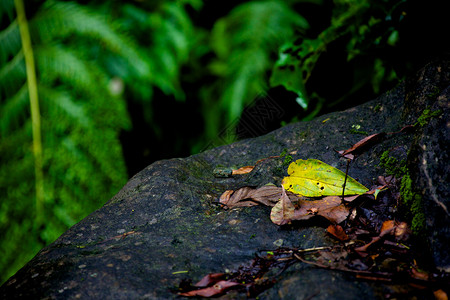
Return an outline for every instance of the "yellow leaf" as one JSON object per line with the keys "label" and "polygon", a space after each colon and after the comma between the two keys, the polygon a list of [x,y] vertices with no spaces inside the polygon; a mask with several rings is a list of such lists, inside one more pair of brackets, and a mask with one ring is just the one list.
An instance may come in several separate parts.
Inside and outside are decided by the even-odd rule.
{"label": "yellow leaf", "polygon": [[[283,179],[282,186],[288,191],[307,197],[337,196],[342,195],[342,191],[345,178],[345,173],[325,163],[315,159],[302,160],[300,159],[290,164],[288,170],[289,175]],[[345,195],[350,195],[363,194],[369,190],[366,187],[359,183],[348,175],[347,177],[345,188]]]}

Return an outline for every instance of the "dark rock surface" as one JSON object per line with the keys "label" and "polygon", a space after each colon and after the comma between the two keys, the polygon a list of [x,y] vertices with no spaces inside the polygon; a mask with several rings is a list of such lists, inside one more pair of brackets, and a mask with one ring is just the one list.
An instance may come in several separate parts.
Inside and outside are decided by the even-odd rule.
{"label": "dark rock surface", "polygon": [[[415,133],[394,135],[364,152],[350,165],[349,174],[368,187],[374,185],[378,175],[383,175],[385,170],[379,166],[381,154],[387,151],[394,151],[399,159],[407,159],[416,190],[422,195],[431,252],[437,267],[449,269],[448,247],[450,234],[448,185],[449,93],[450,63],[446,60],[439,60],[426,66],[417,77],[376,99],[363,105],[344,111],[322,116],[310,122],[291,124],[264,136],[216,148],[187,158],[158,161],[134,176],[119,193],[102,207],[74,226],[53,243],[44,249],[0,288],[0,299],[169,299],[177,297],[171,291],[185,278],[197,280],[209,273],[236,269],[239,265],[248,263],[257,251],[274,249],[282,242],[283,246],[303,248],[332,245],[337,242],[324,233],[324,227],[300,223],[288,228],[275,226],[269,219],[270,208],[260,206],[228,210],[224,210],[216,204],[218,197],[226,190],[246,186],[259,186],[269,183],[279,184],[287,172],[281,158],[263,160],[250,174],[217,179],[213,174],[214,168],[252,165],[261,158],[280,155],[284,150],[297,152],[293,159],[315,158],[345,171],[346,161],[338,156],[334,150],[346,149],[361,139],[363,135],[350,133],[353,125],[370,134],[381,132],[395,132],[416,121],[426,108],[442,111],[439,115],[432,118]],[[378,299],[390,288],[380,283],[360,281],[351,275],[302,264],[297,264],[284,272],[274,286],[259,295],[259,299]],[[245,294],[225,297],[245,298]],[[439,88],[430,90],[430,84]]]}

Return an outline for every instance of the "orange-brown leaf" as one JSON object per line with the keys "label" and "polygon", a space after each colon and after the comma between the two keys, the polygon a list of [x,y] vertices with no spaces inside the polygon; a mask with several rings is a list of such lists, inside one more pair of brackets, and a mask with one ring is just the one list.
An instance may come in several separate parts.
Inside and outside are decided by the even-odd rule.
{"label": "orange-brown leaf", "polygon": [[342,241],[345,241],[349,239],[348,235],[345,232],[343,228],[339,225],[333,225],[333,224],[328,226],[327,231],[328,232],[337,238]]}
{"label": "orange-brown leaf", "polygon": [[315,215],[319,215],[326,218],[333,223],[337,224],[345,220],[349,214],[349,210],[342,202],[340,197],[336,196],[329,196],[320,200],[310,201],[303,200],[299,200],[300,209],[295,210],[293,220],[307,220]]}
{"label": "orange-brown leaf", "polygon": [[446,292],[441,289],[434,291],[433,293],[435,297],[436,300],[448,300],[448,296],[447,296]]}
{"label": "orange-brown leaf", "polygon": [[234,170],[233,168],[232,172],[232,175],[239,175],[246,174],[250,172],[254,169],[254,166],[246,166],[242,167],[238,169]]}

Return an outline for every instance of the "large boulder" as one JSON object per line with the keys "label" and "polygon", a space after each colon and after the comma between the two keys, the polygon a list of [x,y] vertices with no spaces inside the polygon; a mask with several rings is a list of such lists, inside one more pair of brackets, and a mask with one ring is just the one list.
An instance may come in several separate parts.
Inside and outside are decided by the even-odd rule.
{"label": "large boulder", "polygon": [[[217,177],[216,168],[253,165],[260,159],[291,152],[294,159],[316,158],[344,171],[347,163],[334,150],[346,149],[364,137],[357,131],[364,131],[370,134],[381,132],[396,132],[421,120],[414,133],[395,134],[374,145],[350,164],[349,174],[367,187],[374,186],[377,177],[386,171],[380,161],[383,154],[390,153],[399,161],[407,161],[409,180],[405,180],[410,190],[403,186],[403,192],[420,202],[414,206],[424,218],[416,218],[418,230],[425,230],[431,259],[437,267],[448,270],[450,264],[448,250],[450,233],[448,182],[449,98],[450,64],[448,60],[442,59],[427,65],[417,76],[378,98],[360,106],[344,111],[321,116],[313,121],[291,124],[263,136],[215,148],[190,157],[158,161],[147,167],[131,179],[120,192],[102,207],[71,228],[53,243],[42,250],[0,288],[0,298],[5,299],[29,298],[34,299],[158,299],[176,298],[174,291],[184,277],[195,281],[209,273],[233,270],[253,259],[257,251],[275,249],[279,246],[303,248],[334,245],[336,241],[328,235],[320,224],[299,222],[290,227],[278,227],[270,221],[270,207],[260,206],[225,210],[217,204],[218,197],[226,190],[247,186],[261,186],[271,182],[279,186],[286,173],[286,163],[283,158],[272,158],[259,162],[253,171],[247,174],[228,177]],[[274,286],[260,294],[260,299],[343,299],[379,299],[387,288],[380,283],[357,280],[353,275],[298,263],[281,274]]]}

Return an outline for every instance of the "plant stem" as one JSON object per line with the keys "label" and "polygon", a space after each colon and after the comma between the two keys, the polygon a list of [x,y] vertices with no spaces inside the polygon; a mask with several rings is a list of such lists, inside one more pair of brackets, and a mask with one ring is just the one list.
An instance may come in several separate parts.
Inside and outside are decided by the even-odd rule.
{"label": "plant stem", "polygon": [[41,127],[39,103],[35,65],[33,52],[29,30],[23,0],[14,0],[17,16],[26,68],[28,90],[30,103],[32,124],[33,146],[35,177],[35,187],[36,205],[35,209],[37,225],[40,225],[40,221],[43,216],[44,186],[44,180],[42,164],[42,152],[41,131]]}
{"label": "plant stem", "polygon": [[342,201],[344,201],[345,188],[348,175],[349,166],[350,162],[350,159],[347,159],[347,163],[345,177],[343,187],[342,197]]}

